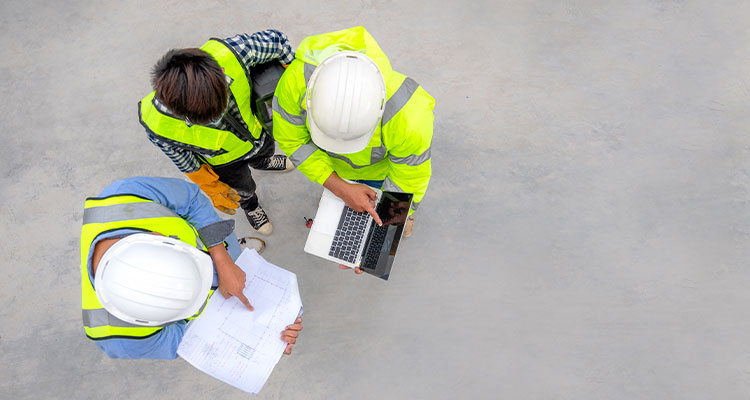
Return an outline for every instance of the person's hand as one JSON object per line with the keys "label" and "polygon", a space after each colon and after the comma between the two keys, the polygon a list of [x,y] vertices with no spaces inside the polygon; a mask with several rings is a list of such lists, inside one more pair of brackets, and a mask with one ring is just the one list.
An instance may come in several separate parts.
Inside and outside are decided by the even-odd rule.
{"label": "person's hand", "polygon": [[244,271],[232,262],[231,266],[226,267],[224,271],[219,276],[219,290],[226,300],[227,299],[232,296],[236,297],[252,312],[254,308],[244,294],[243,291],[245,287],[246,275]]}
{"label": "person's hand", "polygon": [[303,328],[301,318],[297,318],[294,323],[294,324],[287,326],[285,330],[281,334],[281,340],[287,343],[284,353],[288,355],[291,354],[292,348],[296,343],[299,333]]}
{"label": "person's hand", "polygon": [[357,212],[367,212],[371,215],[378,226],[382,226],[382,222],[374,208],[377,197],[376,193],[368,186],[361,184],[352,184],[342,179],[333,171],[326,180],[323,185],[325,187],[341,199],[352,209]]}
{"label": "person's hand", "polygon": [[246,274],[241,268],[237,266],[227,252],[222,242],[208,248],[209,252],[218,276],[219,292],[227,299],[232,296],[236,297],[251,311],[255,310],[243,292],[246,281]]}
{"label": "person's hand", "polygon": [[231,215],[235,214],[235,211],[239,206],[240,197],[237,192],[226,184],[220,181],[218,176],[211,168],[208,164],[202,164],[199,169],[186,175],[190,180],[199,185],[202,191],[208,196],[215,208],[223,212]]}
{"label": "person's hand", "polygon": [[[359,274],[358,275],[363,273],[365,272],[358,267],[355,267],[354,270],[355,274]],[[352,268],[342,264],[339,264],[339,268],[342,269],[350,269]]]}
{"label": "person's hand", "polygon": [[347,183],[347,185],[340,195],[339,195],[350,208],[357,212],[368,212],[379,226],[382,226],[382,222],[374,207],[377,200],[377,195],[373,189],[366,185],[362,184],[351,184]]}
{"label": "person's hand", "polygon": [[227,214],[233,215],[237,212],[235,211],[239,206],[240,197],[236,190],[225,185],[227,190],[218,193],[210,194],[209,197],[212,203],[216,209]]}

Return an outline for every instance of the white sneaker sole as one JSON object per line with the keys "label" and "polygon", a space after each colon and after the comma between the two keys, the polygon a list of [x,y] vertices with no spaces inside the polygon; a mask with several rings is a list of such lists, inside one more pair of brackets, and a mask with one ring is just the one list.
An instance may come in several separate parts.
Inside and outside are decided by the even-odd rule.
{"label": "white sneaker sole", "polygon": [[273,228],[271,223],[267,221],[267,223],[262,225],[260,228],[256,229],[257,232],[262,235],[268,235],[272,233]]}

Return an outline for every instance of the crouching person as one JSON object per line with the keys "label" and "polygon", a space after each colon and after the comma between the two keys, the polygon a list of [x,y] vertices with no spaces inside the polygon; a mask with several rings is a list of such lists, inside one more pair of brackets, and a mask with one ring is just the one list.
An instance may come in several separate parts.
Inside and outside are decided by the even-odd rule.
{"label": "crouching person", "polygon": [[[208,198],[201,194],[198,186],[181,180],[169,178],[135,177],[117,181],[103,190],[99,197],[86,199],[81,239],[82,295],[84,332],[111,358],[140,359],[175,359],[188,321],[199,316],[210,296],[216,289],[226,298],[236,296],[251,312],[253,308],[244,294],[245,274],[233,261],[241,254],[234,232],[234,221],[220,220]],[[300,318],[280,335],[287,345],[284,353],[289,354],[302,327]]]}

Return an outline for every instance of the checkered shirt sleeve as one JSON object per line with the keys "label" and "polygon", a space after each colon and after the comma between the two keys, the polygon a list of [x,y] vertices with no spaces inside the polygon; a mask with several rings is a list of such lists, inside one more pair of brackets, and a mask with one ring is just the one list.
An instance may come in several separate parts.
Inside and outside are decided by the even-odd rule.
{"label": "checkered shirt sleeve", "polygon": [[289,43],[287,36],[279,31],[270,29],[250,34],[244,33],[225,39],[226,43],[230,45],[240,57],[246,66],[251,67],[278,58],[282,64],[290,64],[294,58],[294,52]]}
{"label": "checkered shirt sleeve", "polygon": [[200,169],[201,163],[194,153],[191,151],[179,148],[180,147],[173,146],[161,141],[150,134],[147,134],[148,139],[168,157],[177,167],[182,173],[189,173],[194,172]]}

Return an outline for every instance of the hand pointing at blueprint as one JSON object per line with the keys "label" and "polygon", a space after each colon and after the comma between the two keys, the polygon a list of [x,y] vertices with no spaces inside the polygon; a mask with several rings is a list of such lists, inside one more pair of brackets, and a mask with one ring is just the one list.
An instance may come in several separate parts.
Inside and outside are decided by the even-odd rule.
{"label": "hand pointing at blueprint", "polygon": [[284,352],[290,352],[300,330],[302,306],[295,274],[269,263],[253,250],[245,250],[237,260],[237,265],[245,271],[247,277],[244,294],[254,307],[255,311],[249,311],[237,297],[225,298],[213,295],[201,316],[190,323],[178,351],[178,355],[202,371],[247,392],[258,393]]}

